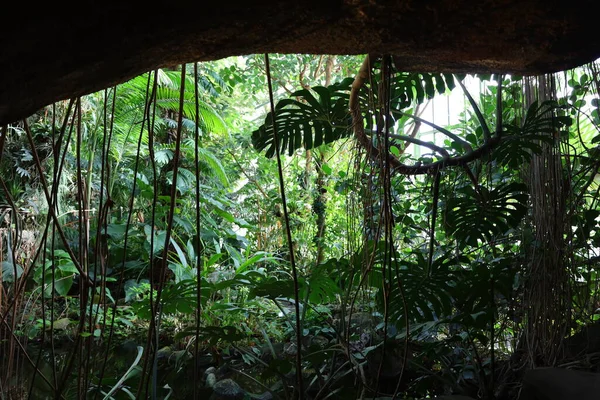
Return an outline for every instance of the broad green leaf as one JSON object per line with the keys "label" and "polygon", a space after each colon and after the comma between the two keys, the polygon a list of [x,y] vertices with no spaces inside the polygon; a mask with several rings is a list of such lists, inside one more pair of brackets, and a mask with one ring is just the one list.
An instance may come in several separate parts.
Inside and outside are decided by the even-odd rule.
{"label": "broad green leaf", "polygon": [[54,285],[56,293],[60,296],[66,296],[71,288],[73,284],[73,275],[70,275],[66,276],[55,279]]}
{"label": "broad green leaf", "polygon": [[110,236],[112,240],[118,241],[122,240],[124,237],[126,231],[127,225],[125,224],[108,224],[106,228],[106,234]]}
{"label": "broad green leaf", "polygon": [[456,238],[461,247],[467,245],[478,246],[478,241],[491,241],[495,235],[504,234],[508,229],[516,227],[527,212],[527,205],[528,195],[527,188],[524,184],[516,183],[502,183],[490,191],[481,186],[479,191],[475,191],[470,185],[461,189],[462,195],[447,199],[444,214],[444,220],[447,234]]}
{"label": "broad green leaf", "polygon": [[[285,99],[278,102],[276,106],[276,116],[275,121],[279,138],[281,152],[287,150],[290,155],[300,148],[311,149],[351,135],[351,118],[347,107],[350,87],[352,79],[348,78],[343,81],[327,87],[316,87],[311,90],[304,89],[291,94],[298,99]],[[270,112],[266,118],[264,124],[252,133],[252,143],[256,150],[261,151],[266,149],[266,156],[270,158],[275,154],[273,130],[273,118]]]}
{"label": "broad green leaf", "polygon": [[236,274],[239,274],[247,270],[248,268],[257,263],[271,261],[280,261],[277,257],[272,256],[270,253],[261,251],[254,254],[253,256],[242,263],[240,265],[236,270]]}
{"label": "broad green leaf", "polygon": [[14,282],[15,278],[15,269],[16,271],[16,279],[19,279],[23,272],[23,268],[18,264],[15,266],[12,262],[8,261],[4,261],[2,264],[2,278],[4,282]]}

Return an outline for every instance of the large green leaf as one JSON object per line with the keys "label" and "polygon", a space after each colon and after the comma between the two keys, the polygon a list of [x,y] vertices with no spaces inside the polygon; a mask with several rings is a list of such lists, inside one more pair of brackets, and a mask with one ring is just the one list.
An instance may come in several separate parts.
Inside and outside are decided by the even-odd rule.
{"label": "large green leaf", "polygon": [[[293,93],[294,99],[285,99],[278,102],[275,108],[276,118],[275,118],[281,153],[287,151],[290,156],[299,148],[310,149],[352,135],[352,121],[349,111],[349,96],[353,78],[346,78],[342,82],[326,87],[315,87],[310,90],[306,89]],[[391,79],[390,107],[393,113],[433,97],[437,93],[443,93],[454,88],[454,77],[449,74],[417,73],[395,73]],[[259,151],[266,149],[266,156],[270,158],[275,154],[272,113],[268,113],[265,123],[252,133],[252,145]],[[374,120],[374,111],[370,105],[378,103],[377,96],[378,77],[375,73],[372,78],[372,97],[363,90],[359,96],[367,129],[372,131]]]}
{"label": "large green leaf", "polygon": [[[162,292],[160,305],[162,314],[175,314],[179,313],[186,314],[191,314],[195,312],[198,307],[197,300],[198,286],[195,279],[178,281],[177,283],[171,282],[166,283]],[[133,308],[138,316],[143,319],[150,319],[152,316],[150,305],[149,296],[134,303]],[[201,303],[205,305],[213,290],[211,283],[202,278],[201,289]]]}
{"label": "large green leaf", "polygon": [[[392,265],[392,280],[389,284],[390,291],[388,308],[390,321],[400,328],[405,324],[405,312],[411,324],[438,320],[451,314],[453,305],[452,291],[456,284],[458,278],[454,272],[452,267],[458,264],[461,260],[448,254],[441,256],[434,260],[430,269],[425,254],[419,251],[414,251],[411,260],[400,260],[397,265]],[[383,302],[382,291],[378,297],[381,304]],[[377,268],[376,272],[381,276],[381,270]]]}
{"label": "large green leaf", "polygon": [[450,236],[454,236],[460,245],[478,246],[478,241],[490,241],[495,235],[504,234],[510,229],[516,227],[527,212],[527,204],[528,196],[527,187],[521,183],[502,183],[490,190],[481,186],[477,192],[472,186],[466,186],[460,189],[460,195],[447,200],[444,214],[446,233]]}
{"label": "large green leaf", "polygon": [[302,299],[308,299],[308,301],[314,305],[319,304],[324,304],[334,302],[341,290],[337,280],[341,276],[337,272],[337,265],[330,262],[317,265],[313,268],[310,274],[305,280],[301,280],[300,291],[299,297]]}
{"label": "large green leaf", "polygon": [[474,327],[485,329],[489,326],[494,310],[504,299],[510,299],[514,289],[515,276],[520,270],[514,266],[520,261],[510,255],[506,257],[493,258],[489,256],[485,259],[472,262],[470,269],[462,269],[456,273],[460,278],[457,285],[452,290],[454,301],[455,313],[449,321],[462,323]]}
{"label": "large green leaf", "polygon": [[[281,152],[284,153],[286,149],[290,155],[300,148],[310,149],[336,140],[351,135],[351,118],[348,108],[350,87],[352,83],[352,78],[347,78],[341,82],[327,87],[315,87],[311,90],[305,89],[293,93],[294,99],[284,99],[278,102],[275,108],[275,119]],[[252,133],[252,145],[259,151],[266,149],[266,156],[270,158],[275,154],[275,147],[273,131],[273,116],[270,112],[266,118],[265,123]]]}
{"label": "large green leaf", "polygon": [[[17,264],[16,266],[10,261],[4,261],[1,263],[2,269],[2,275],[3,281],[8,283],[10,282],[14,282],[15,279],[19,279],[23,272],[23,268]],[[16,276],[14,275],[16,271]]]}
{"label": "large green leaf", "polygon": [[[60,276],[59,278],[55,279],[54,286],[56,293],[60,296],[66,296],[68,293],[73,284],[73,274],[68,275]],[[47,282],[47,284],[51,285],[51,282]]]}
{"label": "large green leaf", "polygon": [[552,145],[555,141],[561,129],[571,124],[571,118],[569,117],[556,115],[558,105],[552,101],[547,101],[540,104],[534,102],[529,108],[527,112],[522,126],[515,122],[507,125],[501,141],[494,151],[492,157],[499,163],[513,168],[517,168],[531,160],[532,154],[539,154],[542,150],[542,145]]}
{"label": "large green leaf", "polygon": [[427,73],[414,73],[398,72],[392,77],[391,84],[391,108],[396,109],[404,109],[411,106],[414,103],[422,103],[424,100],[433,98],[437,94],[441,94],[445,93],[447,89],[452,90],[455,86],[454,78],[452,74]]}
{"label": "large green leaf", "polygon": [[[390,121],[393,126],[395,119],[400,118],[404,115],[401,111],[432,98],[437,94],[443,94],[448,90],[454,89],[455,85],[454,75],[450,74],[396,72],[391,77],[389,89],[390,105],[389,103],[390,111],[393,117]],[[380,111],[372,108],[372,104],[380,104],[378,88],[381,77],[377,74],[374,74],[371,83],[367,84],[373,93],[361,90],[360,97],[361,107],[367,130],[374,130],[375,114]]]}

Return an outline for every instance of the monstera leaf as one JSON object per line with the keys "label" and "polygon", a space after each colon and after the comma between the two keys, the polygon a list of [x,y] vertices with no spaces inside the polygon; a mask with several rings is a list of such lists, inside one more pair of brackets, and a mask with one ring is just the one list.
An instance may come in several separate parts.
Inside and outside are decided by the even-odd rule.
{"label": "monstera leaf", "polygon": [[[444,94],[448,90],[454,89],[455,85],[454,75],[450,74],[397,72],[393,74],[390,80],[389,94],[390,102],[390,111],[393,117],[389,122],[393,125],[396,121],[404,115],[403,111],[412,106],[423,103],[426,99],[431,99],[437,94]],[[363,110],[363,118],[366,123],[366,130],[374,130],[375,113],[379,110],[373,110],[372,104],[379,104],[379,94],[378,89],[380,77],[375,74],[372,78],[372,83],[367,84],[373,92],[371,94],[363,90],[360,95],[361,110]]]}
{"label": "monstera leaf", "polygon": [[[438,320],[451,314],[454,302],[452,295],[453,289],[456,285],[458,278],[452,267],[458,264],[461,260],[449,254],[444,254],[433,261],[430,269],[426,254],[416,250],[410,260],[399,261],[397,269],[392,265],[393,281],[389,283],[390,292],[388,309],[390,321],[395,323],[398,328],[404,326],[405,318],[405,311],[411,324]],[[383,302],[383,291],[379,291],[379,302]]]}
{"label": "monstera leaf", "polygon": [[[281,153],[287,148],[290,155],[300,148],[310,149],[336,140],[351,135],[351,118],[348,110],[349,94],[352,78],[347,78],[341,82],[327,87],[316,86],[310,90],[306,89],[298,91],[291,95],[296,99],[285,99],[278,102],[275,108],[275,120]],[[252,133],[252,145],[259,151],[266,149],[266,156],[270,158],[275,154],[275,147],[273,131],[273,115],[269,112],[264,124]]]}
{"label": "monstera leaf", "polygon": [[337,296],[342,292],[338,281],[339,275],[339,265],[344,261],[330,260],[328,262],[316,265],[311,272],[306,278],[301,280],[300,291],[299,297],[307,300],[314,305],[335,302]]}
{"label": "monstera leaf", "polygon": [[529,108],[527,112],[522,126],[520,128],[518,123],[509,124],[506,128],[501,141],[498,146],[494,149],[493,158],[500,164],[508,166],[512,168],[516,168],[530,161],[532,154],[540,154],[544,145],[551,145],[554,143],[556,134],[562,130],[565,126],[569,126],[572,122],[570,117],[557,115],[556,111],[558,107],[557,103],[553,101],[547,101],[540,104],[534,102]]}
{"label": "monstera leaf", "polygon": [[502,183],[492,190],[482,187],[477,192],[471,185],[461,188],[462,195],[447,200],[445,211],[445,223],[446,233],[450,236],[454,236],[462,246],[466,245],[477,246],[478,240],[489,241],[496,235],[505,233],[511,228],[515,228],[526,213],[528,196],[526,185],[519,183]]}
{"label": "monstera leaf", "polygon": [[431,99],[437,94],[442,94],[446,92],[446,89],[450,90],[454,89],[455,85],[454,76],[450,74],[424,73],[408,73],[402,72],[394,75],[391,81],[391,108],[396,109],[403,109],[408,107],[415,102],[419,104],[426,99]]}
{"label": "monstera leaf", "polygon": [[[277,132],[282,154],[286,149],[290,155],[300,148],[310,149],[352,135],[352,121],[349,111],[349,97],[353,78],[346,78],[341,82],[325,87],[318,86],[311,89],[300,90],[292,94],[293,99],[280,100],[275,107]],[[395,73],[391,79],[390,108],[396,112],[433,97],[437,93],[444,93],[447,89],[452,90],[455,85],[453,76],[449,74],[411,73]],[[252,144],[258,152],[266,149],[266,156],[270,158],[275,154],[272,113],[268,113],[265,123],[252,133]],[[379,77],[375,73],[372,77],[372,96],[366,92],[360,92],[360,100],[367,128],[371,130],[375,119],[371,104],[378,104],[377,91]]]}
{"label": "monstera leaf", "polygon": [[460,277],[457,284],[452,291],[454,299],[454,315],[451,320],[457,322],[484,329],[488,326],[496,303],[510,299],[514,289],[516,275],[520,269],[514,267],[519,263],[519,259],[511,255],[493,258],[489,254],[486,258],[470,263],[470,269],[463,269],[456,275]]}
{"label": "monstera leaf", "polygon": [[[369,241],[366,246],[351,257],[354,262],[349,264],[345,262],[337,275],[344,282],[358,288],[362,285],[368,284],[370,288],[376,290],[376,299],[380,310],[388,309],[388,321],[400,330],[405,326],[405,312],[411,326],[421,323],[436,321],[451,314],[453,309],[454,301],[452,294],[459,278],[455,271],[457,265],[469,262],[463,256],[457,257],[450,253],[442,254],[434,260],[430,268],[427,251],[416,249],[407,254],[394,249],[390,250],[384,241],[373,242]],[[364,262],[373,262],[369,269],[368,279],[363,280]],[[391,266],[385,262],[386,258],[391,261]]]}

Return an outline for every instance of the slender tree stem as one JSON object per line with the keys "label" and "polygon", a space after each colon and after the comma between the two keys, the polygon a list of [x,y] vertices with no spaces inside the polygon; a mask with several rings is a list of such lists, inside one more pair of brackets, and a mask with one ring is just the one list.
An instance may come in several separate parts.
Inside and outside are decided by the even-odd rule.
{"label": "slender tree stem", "polygon": [[297,399],[304,399],[303,387],[302,364],[302,357],[301,353],[302,349],[302,331],[300,315],[300,307],[298,275],[295,261],[295,257],[286,199],[285,188],[281,158],[279,140],[276,121],[276,112],[274,100],[269,59],[268,53],[265,53],[265,61],[272,118],[274,141],[277,160],[280,190],[287,236],[294,287],[296,323],[296,342],[297,346],[296,363],[296,367]]}

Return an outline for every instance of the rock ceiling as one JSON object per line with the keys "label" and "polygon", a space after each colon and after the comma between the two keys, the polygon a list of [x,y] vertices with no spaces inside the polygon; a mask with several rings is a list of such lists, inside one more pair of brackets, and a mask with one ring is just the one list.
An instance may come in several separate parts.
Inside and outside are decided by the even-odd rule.
{"label": "rock ceiling", "polygon": [[404,70],[460,72],[506,72],[529,74],[560,71],[600,58],[600,39],[596,24],[600,3],[595,1],[521,0],[296,0],[245,0],[152,2],[107,0],[75,2],[11,2],[5,9],[0,27],[0,125],[24,117],[54,101],[84,94],[116,84],[153,68],[253,53],[378,54],[394,54],[397,65]]}

